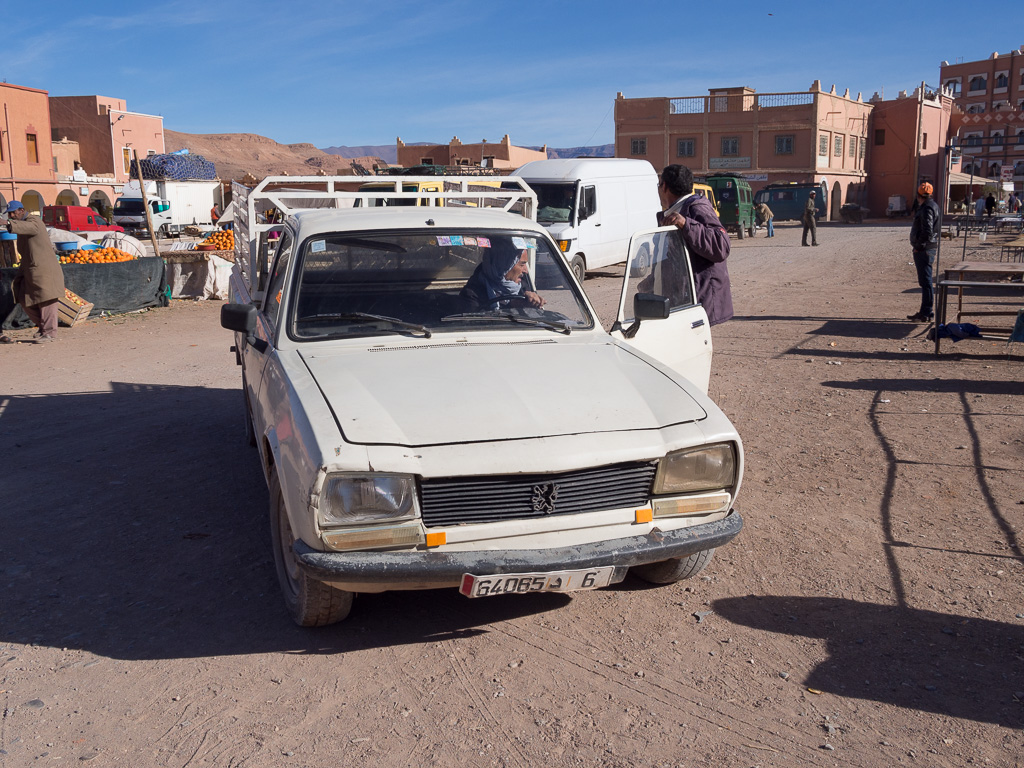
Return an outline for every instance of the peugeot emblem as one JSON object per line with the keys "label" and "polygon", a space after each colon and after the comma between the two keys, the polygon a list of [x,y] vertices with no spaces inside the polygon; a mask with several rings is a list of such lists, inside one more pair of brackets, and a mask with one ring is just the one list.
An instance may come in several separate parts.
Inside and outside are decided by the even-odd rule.
{"label": "peugeot emblem", "polygon": [[534,511],[546,514],[552,514],[555,510],[555,503],[558,497],[559,485],[552,483],[547,483],[533,486],[532,505]]}

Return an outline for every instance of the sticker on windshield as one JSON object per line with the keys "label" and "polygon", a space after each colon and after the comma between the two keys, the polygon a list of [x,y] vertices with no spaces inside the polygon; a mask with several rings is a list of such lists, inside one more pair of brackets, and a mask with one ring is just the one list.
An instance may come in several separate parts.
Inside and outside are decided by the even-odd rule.
{"label": "sticker on windshield", "polygon": [[469,236],[464,236],[463,241],[465,246],[477,246],[477,238]]}
{"label": "sticker on windshield", "polygon": [[491,244],[489,238],[483,237],[477,237],[477,245],[482,248],[490,248]]}
{"label": "sticker on windshield", "polygon": [[319,240],[312,242],[310,249],[312,253],[323,253],[326,249],[326,244],[325,240]]}
{"label": "sticker on windshield", "polygon": [[437,246],[448,246],[452,245],[451,238],[447,236],[437,236]]}
{"label": "sticker on windshield", "polygon": [[514,237],[512,239],[513,246],[518,249],[535,249],[536,245],[535,243],[522,237]]}
{"label": "sticker on windshield", "polygon": [[464,240],[463,236],[450,236],[451,245],[460,246],[464,244]]}

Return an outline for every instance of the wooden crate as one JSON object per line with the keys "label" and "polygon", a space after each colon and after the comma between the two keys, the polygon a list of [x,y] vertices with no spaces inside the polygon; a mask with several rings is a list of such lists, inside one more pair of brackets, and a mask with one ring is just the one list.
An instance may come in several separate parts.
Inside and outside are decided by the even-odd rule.
{"label": "wooden crate", "polygon": [[[65,290],[65,297],[58,299],[58,320],[59,324],[64,326],[73,327],[88,318],[93,308],[93,304],[85,301],[72,292]],[[80,305],[74,302],[73,298],[83,302],[84,303]]]}

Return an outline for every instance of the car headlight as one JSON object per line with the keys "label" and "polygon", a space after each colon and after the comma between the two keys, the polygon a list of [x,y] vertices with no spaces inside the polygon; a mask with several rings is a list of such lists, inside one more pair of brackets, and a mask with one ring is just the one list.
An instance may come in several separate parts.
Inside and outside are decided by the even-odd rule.
{"label": "car headlight", "polygon": [[733,443],[722,443],[676,452],[668,455],[660,461],[655,479],[653,494],[658,495],[688,493],[731,488],[736,484],[737,463]]}
{"label": "car headlight", "polygon": [[396,475],[328,475],[323,485],[318,512],[320,525],[324,527],[382,522],[414,518],[419,516],[414,479],[410,476]]}

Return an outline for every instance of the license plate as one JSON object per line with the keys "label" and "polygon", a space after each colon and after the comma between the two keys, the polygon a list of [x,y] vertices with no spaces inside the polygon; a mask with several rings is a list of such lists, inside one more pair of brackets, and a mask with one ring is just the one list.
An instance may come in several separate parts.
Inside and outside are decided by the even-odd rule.
{"label": "license plate", "polygon": [[471,598],[509,594],[523,594],[539,592],[565,592],[599,588],[609,585],[614,571],[614,566],[589,569],[540,573],[506,574],[487,576],[463,574],[460,591],[464,595]]}

